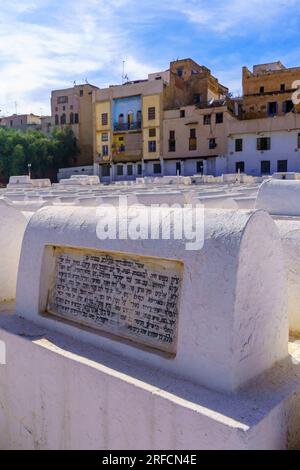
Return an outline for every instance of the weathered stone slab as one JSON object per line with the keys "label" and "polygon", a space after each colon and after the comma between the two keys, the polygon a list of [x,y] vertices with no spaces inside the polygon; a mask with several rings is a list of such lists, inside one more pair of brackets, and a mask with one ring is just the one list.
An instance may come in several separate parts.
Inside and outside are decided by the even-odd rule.
{"label": "weathered stone slab", "polygon": [[182,262],[170,260],[94,250],[52,246],[47,246],[45,262],[52,264],[52,270],[49,274],[50,287],[48,293],[46,312],[83,325],[133,341],[170,354],[176,354],[176,350],[180,292],[181,286],[183,266]]}

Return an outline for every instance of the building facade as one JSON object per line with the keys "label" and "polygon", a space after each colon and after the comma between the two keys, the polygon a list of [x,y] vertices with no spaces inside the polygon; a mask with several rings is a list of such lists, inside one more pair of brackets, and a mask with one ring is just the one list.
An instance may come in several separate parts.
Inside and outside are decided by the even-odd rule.
{"label": "building facade", "polygon": [[41,130],[41,117],[33,114],[23,114],[21,115],[17,114],[13,114],[13,115],[5,117],[0,118],[0,126],[4,126],[11,129],[20,130],[24,132],[28,130]]}
{"label": "building facade", "polygon": [[227,88],[223,87],[207,68],[199,65],[190,59],[171,62],[169,69],[163,72],[150,74],[147,79],[110,87],[106,89],[97,90],[93,93],[94,101],[94,168],[95,174],[99,175],[102,181],[112,181],[126,179],[134,179],[138,176],[151,175],[161,175],[164,171],[164,127],[165,111],[184,106],[206,105],[211,100],[224,98],[228,92]]}
{"label": "building facade", "polygon": [[300,80],[300,67],[286,68],[280,61],[272,63],[253,66],[252,73],[247,67],[243,67],[243,117],[246,119],[253,119],[285,115],[290,112],[295,108],[292,98],[292,94],[298,89],[294,85],[295,81]]}
{"label": "building facade", "polygon": [[163,174],[168,176],[176,175],[191,176],[197,174],[210,174],[217,175],[223,173],[226,169],[226,161],[228,140],[227,138],[232,121],[237,120],[228,104],[226,99],[219,101],[212,101],[210,105],[194,105],[166,111],[164,113],[163,134],[164,132],[163,161]]}
{"label": "building facade", "polygon": [[93,114],[92,93],[99,88],[89,84],[82,85],[76,85],[72,88],[52,91],[51,98],[51,112],[52,118],[56,127],[63,127],[67,126],[71,127],[77,140],[80,153],[74,160],[75,165],[93,165]]}
{"label": "building facade", "polygon": [[276,172],[300,172],[300,114],[296,113],[290,113],[283,116],[278,116],[274,118],[251,119],[230,121],[229,134],[228,141],[227,172],[232,173],[240,171],[255,176],[270,175]]}

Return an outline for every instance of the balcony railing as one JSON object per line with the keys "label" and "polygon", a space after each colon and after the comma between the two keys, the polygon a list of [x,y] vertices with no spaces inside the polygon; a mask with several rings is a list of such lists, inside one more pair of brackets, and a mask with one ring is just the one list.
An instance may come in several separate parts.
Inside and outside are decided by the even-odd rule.
{"label": "balcony railing", "polygon": [[118,132],[124,131],[137,130],[141,129],[141,123],[139,120],[138,122],[126,123],[114,123],[114,131],[120,131]]}

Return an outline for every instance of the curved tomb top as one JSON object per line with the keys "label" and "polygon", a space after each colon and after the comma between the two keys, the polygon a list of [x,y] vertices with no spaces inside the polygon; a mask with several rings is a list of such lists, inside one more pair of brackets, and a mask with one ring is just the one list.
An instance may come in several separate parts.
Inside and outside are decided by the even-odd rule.
{"label": "curved tomb top", "polygon": [[[144,239],[133,239],[134,216],[128,218],[127,207],[111,208],[106,216],[94,207],[46,207],[33,214],[25,233],[18,277],[16,310],[18,314],[45,327],[74,336],[85,342],[188,379],[214,389],[232,391],[270,367],[277,361],[287,356],[288,328],[285,275],[280,239],[275,224],[269,215],[263,211],[249,212],[222,210],[205,210],[197,227],[200,242],[197,249],[186,250],[191,241],[189,226],[178,239],[167,239],[162,235],[169,218],[171,232],[176,226],[185,209],[176,209],[176,218],[173,209],[163,208],[161,213],[152,214],[150,208],[132,208],[141,226],[151,232],[154,217],[158,217],[156,239],[146,239],[146,231],[142,231]],[[112,221],[116,214],[118,221],[114,237],[104,239],[104,222]],[[124,226],[128,222],[130,237],[124,237]],[[196,209],[190,209],[190,216],[197,217]]]}

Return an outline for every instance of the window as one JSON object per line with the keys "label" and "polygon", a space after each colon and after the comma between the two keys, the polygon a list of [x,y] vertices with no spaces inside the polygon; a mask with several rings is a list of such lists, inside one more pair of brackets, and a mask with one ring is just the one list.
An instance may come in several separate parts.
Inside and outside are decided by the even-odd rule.
{"label": "window", "polygon": [[123,165],[117,165],[117,176],[123,176]]}
{"label": "window", "polygon": [[64,107],[63,105],[63,111],[67,110],[66,109],[65,105]]}
{"label": "window", "polygon": [[172,130],[169,133],[169,152],[174,152],[176,151],[176,147],[175,132],[176,131]]}
{"label": "window", "polygon": [[204,170],[204,166],[203,161],[198,161],[196,164],[196,173],[198,174],[202,174],[203,176]]}
{"label": "window", "polygon": [[191,151],[193,151],[197,150],[197,142],[196,133],[196,129],[190,129],[189,147],[190,152]]}
{"label": "window", "polygon": [[155,120],[156,116],[156,108],[154,107],[149,107],[148,110],[148,120]]}
{"label": "window", "polygon": [[127,168],[127,174],[128,176],[132,176],[133,174],[133,167],[132,165],[128,165]]}
{"label": "window", "polygon": [[73,110],[73,105],[70,105],[70,109]]}
{"label": "window", "polygon": [[142,113],[139,109],[139,111],[137,111],[137,122],[140,126],[142,119]]}
{"label": "window", "polygon": [[68,103],[68,96],[61,96],[57,98],[57,103],[60,104]]}
{"label": "window", "polygon": [[288,171],[288,161],[286,160],[278,160],[277,163],[277,171],[281,173],[283,172],[284,173]]}
{"label": "window", "polygon": [[245,171],[245,162],[243,161],[239,161],[241,162],[236,162],[236,173],[244,173]]}
{"label": "window", "polygon": [[180,68],[177,68],[177,74],[180,78],[181,76],[182,78],[183,74],[184,69],[182,67],[178,67]]}
{"label": "window", "polygon": [[156,152],[156,141],[149,141],[148,144],[148,149],[149,153],[153,153]]}
{"label": "window", "polygon": [[258,138],[257,141],[257,150],[261,151],[270,150],[271,148],[271,138],[267,137],[262,137],[264,138]]}
{"label": "window", "polygon": [[73,124],[74,122],[74,115],[72,111],[70,114],[70,124]]}
{"label": "window", "polygon": [[142,164],[138,164],[137,167],[137,173],[138,175],[142,175]]}
{"label": "window", "polygon": [[210,125],[211,123],[211,115],[204,115],[204,122],[203,120],[204,125]]}
{"label": "window", "polygon": [[242,152],[243,150],[243,139],[236,139],[235,142],[235,152]]}
{"label": "window", "polygon": [[59,125],[59,117],[56,113],[55,118],[55,124],[56,126]]}
{"label": "window", "polygon": [[286,88],[284,83],[280,85],[280,91],[284,92]]}
{"label": "window", "polygon": [[152,128],[150,129],[149,130],[149,137],[156,137],[156,128]]}
{"label": "window", "polygon": [[102,176],[105,177],[109,177],[110,175],[110,165],[103,165],[102,168]]}
{"label": "window", "polygon": [[185,110],[180,110],[180,118],[185,118]]}
{"label": "window", "polygon": [[79,114],[77,113],[75,113],[74,118],[74,123],[77,124],[79,123]]}
{"label": "window", "polygon": [[103,126],[109,125],[108,124],[108,113],[103,113],[101,116],[102,127]]}
{"label": "window", "polygon": [[223,123],[223,113],[216,113],[216,124],[219,124]]}
{"label": "window", "polygon": [[60,119],[60,121],[61,125],[65,125],[66,123],[66,114],[63,114]]}
{"label": "window", "polygon": [[108,156],[109,154],[109,149],[108,145],[103,145],[102,148],[102,156]]}
{"label": "window", "polygon": [[278,103],[276,102],[271,102],[269,103],[268,104],[268,114],[269,116],[273,116],[277,114],[278,108]]}
{"label": "window", "polygon": [[80,92],[80,97],[83,97],[84,93],[83,89],[81,89]]}
{"label": "window", "polygon": [[101,136],[101,141],[103,142],[107,142],[109,139],[108,133],[102,133]]}
{"label": "window", "polygon": [[57,108],[56,106],[55,111],[58,112],[58,107]]}
{"label": "window", "polygon": [[197,93],[195,94],[194,95],[194,104],[200,104],[201,100],[201,94]]}
{"label": "window", "polygon": [[270,161],[261,161],[261,174],[264,175],[270,175],[271,172],[271,168]]}
{"label": "window", "polygon": [[153,165],[153,173],[156,174],[161,174],[161,165],[160,163],[156,163],[154,164]]}
{"label": "window", "polygon": [[216,140],[215,138],[210,138],[209,141],[209,149],[215,149],[217,147]]}
{"label": "window", "polygon": [[265,91],[265,87],[264,86],[260,86],[260,93],[264,93]]}
{"label": "window", "polygon": [[287,113],[291,112],[294,108],[294,104],[292,100],[286,100],[288,101],[283,102],[283,112],[286,113]]}

